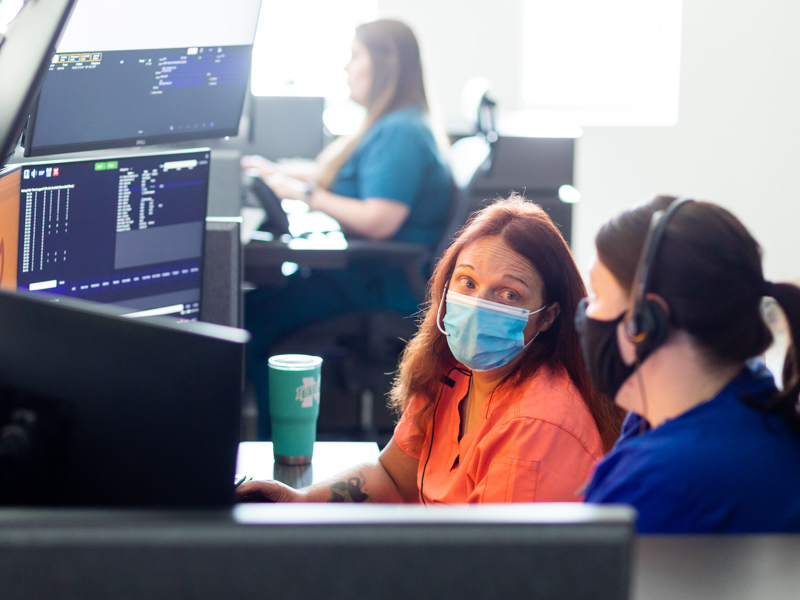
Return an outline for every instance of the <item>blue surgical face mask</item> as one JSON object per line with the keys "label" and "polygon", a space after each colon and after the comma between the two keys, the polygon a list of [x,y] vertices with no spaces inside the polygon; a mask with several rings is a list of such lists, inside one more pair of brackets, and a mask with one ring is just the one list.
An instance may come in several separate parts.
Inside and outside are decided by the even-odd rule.
{"label": "blue surgical face mask", "polygon": [[440,324],[441,304],[437,315],[437,326],[447,337],[448,345],[455,359],[474,371],[489,371],[507,364],[532,342],[538,333],[525,345],[523,332],[530,316],[544,310],[546,305],[535,311],[530,311],[464,295],[451,291],[446,291],[447,312],[443,320],[444,330]]}

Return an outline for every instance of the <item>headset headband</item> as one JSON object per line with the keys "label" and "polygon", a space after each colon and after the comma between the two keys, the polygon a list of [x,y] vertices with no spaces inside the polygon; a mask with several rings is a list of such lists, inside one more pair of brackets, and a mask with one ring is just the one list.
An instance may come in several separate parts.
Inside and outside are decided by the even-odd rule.
{"label": "headset headband", "polygon": [[645,239],[638,263],[633,285],[634,301],[626,322],[626,331],[629,338],[635,343],[641,342],[646,335],[640,325],[644,305],[653,267],[658,249],[670,219],[681,206],[689,202],[694,202],[693,198],[679,197],[672,202],[667,208],[655,212],[652,216],[649,229]]}

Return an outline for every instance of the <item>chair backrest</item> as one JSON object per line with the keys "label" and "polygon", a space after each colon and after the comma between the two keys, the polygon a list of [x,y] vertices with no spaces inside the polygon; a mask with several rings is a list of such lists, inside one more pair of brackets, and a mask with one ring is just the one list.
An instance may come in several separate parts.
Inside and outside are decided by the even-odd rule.
{"label": "chair backrest", "polygon": [[449,159],[453,188],[448,214],[448,221],[442,236],[434,251],[434,259],[431,265],[431,271],[452,242],[455,235],[463,226],[469,217],[470,209],[471,188],[476,174],[486,167],[491,151],[491,145],[484,136],[479,135],[461,139],[454,143],[450,150]]}
{"label": "chair backrest", "polygon": [[505,135],[498,138],[491,146],[491,154],[469,183],[469,201],[467,210],[471,212],[482,208],[499,197],[506,197],[513,191],[522,194],[529,200],[541,206],[558,226],[567,242],[571,244],[572,216],[572,205],[562,201],[559,196],[560,186],[573,184],[574,150],[575,140],[571,138],[548,138],[518,137]]}

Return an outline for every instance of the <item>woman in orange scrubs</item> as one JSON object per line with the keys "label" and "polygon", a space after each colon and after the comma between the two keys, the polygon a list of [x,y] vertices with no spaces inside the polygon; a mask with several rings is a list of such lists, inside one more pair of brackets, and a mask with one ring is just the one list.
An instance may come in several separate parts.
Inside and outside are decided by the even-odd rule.
{"label": "woman in orange scrubs", "polygon": [[579,340],[573,324],[577,301],[587,293],[564,239],[542,209],[515,196],[487,207],[473,218],[440,260],[431,282],[431,302],[418,332],[405,349],[391,399],[402,414],[393,437],[376,462],[360,465],[327,481],[297,491],[275,481],[253,481],[239,487],[240,496],[249,500],[332,502],[350,501],[448,503],[575,501],[594,464],[617,438],[623,413],[593,388],[584,365]]}

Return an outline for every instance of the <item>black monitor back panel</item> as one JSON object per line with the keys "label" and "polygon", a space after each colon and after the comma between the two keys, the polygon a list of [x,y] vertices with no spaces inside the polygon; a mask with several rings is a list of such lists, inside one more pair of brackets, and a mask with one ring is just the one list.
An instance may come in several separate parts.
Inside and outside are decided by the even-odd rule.
{"label": "black monitor back panel", "polygon": [[260,155],[270,160],[289,159],[315,159],[322,150],[324,143],[324,127],[323,123],[324,97],[280,97],[256,96],[251,98],[251,112],[252,144],[246,151]]}
{"label": "black monitor back panel", "polygon": [[[183,514],[178,518],[158,512],[61,511],[56,515],[35,511],[18,511],[5,517],[0,532],[0,559],[5,575],[0,581],[0,594],[5,598],[124,598],[132,600],[188,597],[198,600],[265,598],[265,590],[280,590],[280,600],[303,600],[320,597],[330,600],[349,600],[355,597],[386,600],[438,600],[454,598],[497,600],[627,600],[630,596],[633,510],[623,507],[587,507],[576,504],[501,504],[469,507],[433,507],[367,504],[358,506],[335,504],[240,505],[234,511],[237,522]],[[661,583],[648,598],[731,598],[731,594],[705,594],[703,586],[695,583],[698,593],[671,594],[673,586],[696,592],[686,580],[712,577],[717,589],[726,590],[731,574],[718,567],[729,563],[725,548],[703,540],[691,557],[710,561],[699,571],[685,562],[682,581],[670,582],[680,555],[672,552],[664,562],[656,548],[640,554]],[[758,538],[748,552],[762,557],[765,577],[775,572],[774,555],[791,557],[781,568],[795,584],[799,540],[793,539],[794,548],[770,546],[770,556],[763,555],[764,540]],[[760,595],[771,598],[794,598],[787,579],[787,595]],[[745,551],[737,555],[738,565],[753,559]],[[636,540],[637,548],[649,540]]]}
{"label": "black monitor back panel", "polygon": [[26,119],[44,78],[58,39],[76,0],[37,0],[26,2],[16,17],[10,24],[5,34],[0,33],[0,115],[0,168],[4,166],[5,159],[13,153]]}
{"label": "black monitor back panel", "polygon": [[[172,0],[166,3],[149,0],[117,1],[114,10],[95,0],[83,0],[76,10],[50,65],[36,106],[30,118],[25,138],[25,156],[35,156],[96,149],[139,146],[237,135],[245,95],[248,87],[252,48],[260,0],[234,0],[221,16],[219,6],[210,1]],[[119,40],[112,39],[97,28],[119,30]]]}
{"label": "black monitor back panel", "polygon": [[171,315],[186,319],[197,319],[200,310],[205,222],[208,191],[210,150],[203,150],[99,159],[19,165],[0,174],[0,212],[9,215],[0,226],[0,235],[8,249],[3,268],[3,287],[47,294],[71,296],[125,307],[138,316]]}
{"label": "black monitor back panel", "polygon": [[[46,298],[0,291],[0,425],[3,429],[3,452],[0,456],[0,498],[3,503],[52,506],[224,506],[232,503],[234,473],[238,446],[245,331],[202,323],[174,323],[155,318],[136,320],[120,317],[116,308],[63,297]],[[11,434],[21,439],[21,428],[29,445],[9,444]]]}

